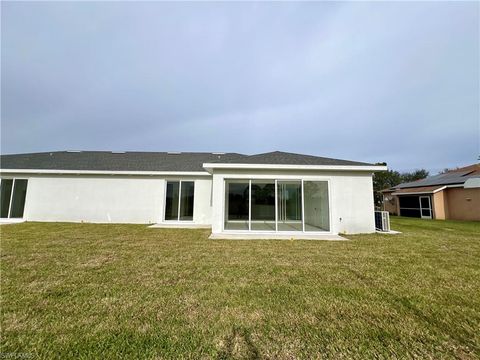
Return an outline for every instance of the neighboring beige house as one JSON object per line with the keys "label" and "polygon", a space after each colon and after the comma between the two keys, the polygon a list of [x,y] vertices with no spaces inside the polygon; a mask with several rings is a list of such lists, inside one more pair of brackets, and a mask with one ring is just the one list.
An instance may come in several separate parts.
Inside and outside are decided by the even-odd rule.
{"label": "neighboring beige house", "polygon": [[384,210],[392,214],[402,216],[435,219],[471,220],[480,221],[480,164],[475,164],[409,183],[403,183],[389,189],[382,190]]}

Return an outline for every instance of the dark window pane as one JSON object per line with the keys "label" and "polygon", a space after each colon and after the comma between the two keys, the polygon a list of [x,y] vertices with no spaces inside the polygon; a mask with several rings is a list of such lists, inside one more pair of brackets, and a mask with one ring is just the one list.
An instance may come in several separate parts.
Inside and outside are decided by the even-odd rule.
{"label": "dark window pane", "polygon": [[430,204],[429,197],[420,197],[421,204],[422,208],[430,208]]}
{"label": "dark window pane", "polygon": [[251,189],[252,193],[251,198],[251,229],[256,230],[275,231],[275,185],[274,181],[268,181],[270,180],[262,181],[257,180],[251,182]]}
{"label": "dark window pane", "polygon": [[422,209],[421,213],[422,215],[422,217],[431,217],[431,210],[429,209]]}
{"label": "dark window pane", "polygon": [[382,219],[382,213],[380,212],[375,211],[374,216],[375,221],[375,225],[376,229],[381,229],[383,228],[382,223],[383,223]]}
{"label": "dark window pane", "polygon": [[181,181],[181,188],[180,211],[180,220],[193,220],[194,195],[194,182],[186,181]]}
{"label": "dark window pane", "polygon": [[178,211],[179,189],[179,182],[167,182],[166,200],[165,207],[165,220],[178,220]]}
{"label": "dark window pane", "polygon": [[399,196],[399,200],[400,208],[410,208],[419,209],[420,207],[419,197],[417,196]]}
{"label": "dark window pane", "polygon": [[11,193],[12,189],[13,180],[9,179],[2,179],[1,182],[0,197],[2,198],[0,199],[1,205],[1,212],[0,217],[3,218],[7,218],[9,209]]}
{"label": "dark window pane", "polygon": [[402,209],[401,207],[400,212],[400,216],[411,217],[415,217],[420,218],[420,210],[418,209]]}
{"label": "dark window pane", "polygon": [[14,185],[13,195],[11,209],[10,218],[21,218],[23,217],[25,201],[26,197],[27,185],[27,179],[16,179]]}
{"label": "dark window pane", "polygon": [[248,230],[249,206],[249,184],[247,180],[246,182],[225,182],[225,207],[227,210],[225,216],[225,229],[230,230]]}

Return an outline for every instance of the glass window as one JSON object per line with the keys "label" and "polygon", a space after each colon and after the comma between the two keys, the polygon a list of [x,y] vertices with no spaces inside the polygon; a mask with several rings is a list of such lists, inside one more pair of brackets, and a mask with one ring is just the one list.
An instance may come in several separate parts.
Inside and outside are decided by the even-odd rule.
{"label": "glass window", "polygon": [[272,180],[251,180],[251,230],[272,231],[276,231],[275,218],[275,182]]}
{"label": "glass window", "polygon": [[224,227],[228,230],[248,230],[249,228],[248,224],[249,216],[249,180],[245,181],[225,181],[225,222]]}
{"label": "glass window", "polygon": [[329,218],[328,183],[325,181],[304,181],[304,200],[305,222],[305,231],[330,231]]}
{"label": "glass window", "polygon": [[174,220],[191,221],[193,220],[194,198],[194,181],[168,181],[167,185],[165,203],[165,220]]}
{"label": "glass window", "polygon": [[13,184],[13,180],[11,179],[2,179],[1,182],[0,187],[1,187],[0,191],[1,203],[1,218],[8,218],[9,213],[10,201]]}
{"label": "glass window", "polygon": [[179,182],[167,182],[166,198],[165,207],[165,220],[178,220],[178,216],[179,194]]}
{"label": "glass window", "polygon": [[194,195],[194,181],[181,181],[181,188],[180,195],[181,193],[180,204],[180,220],[189,221],[193,220]]}
{"label": "glass window", "polygon": [[278,231],[303,231],[302,216],[301,186],[301,181],[277,181],[277,192],[278,222]]}
{"label": "glass window", "polygon": [[21,218],[23,217],[25,201],[26,197],[27,185],[27,179],[16,179],[14,185],[12,201],[10,213],[10,218]]}

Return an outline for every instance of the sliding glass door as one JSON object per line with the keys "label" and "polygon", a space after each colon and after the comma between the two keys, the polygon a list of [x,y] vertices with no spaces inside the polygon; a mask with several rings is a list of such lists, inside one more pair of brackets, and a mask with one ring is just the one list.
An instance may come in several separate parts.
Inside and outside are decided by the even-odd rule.
{"label": "sliding glass door", "polygon": [[304,230],[307,231],[330,231],[329,216],[328,182],[324,181],[304,181],[304,209],[305,213]]}
{"label": "sliding glass door", "polygon": [[180,182],[167,182],[166,196],[165,207],[165,220],[178,220],[179,200],[179,194]]}
{"label": "sliding glass door", "polygon": [[277,208],[278,220],[277,231],[303,231],[302,212],[302,185],[301,181],[277,181]]}
{"label": "sliding glass door", "polygon": [[249,230],[249,201],[250,185],[249,181],[225,181],[225,221],[224,228],[227,230]]}
{"label": "sliding glass door", "polygon": [[275,231],[275,182],[269,180],[265,181],[261,180],[251,180],[251,230],[270,231]]}
{"label": "sliding glass door", "polygon": [[194,197],[194,181],[167,181],[165,203],[165,212],[164,219],[172,221],[193,221]]}
{"label": "sliding glass door", "polygon": [[225,180],[225,201],[224,226],[225,230],[282,232],[319,232],[330,231],[330,216],[328,186],[328,181],[292,180]]}
{"label": "sliding glass door", "polygon": [[182,181],[180,191],[180,205],[179,220],[184,221],[193,221],[194,199],[194,181]]}

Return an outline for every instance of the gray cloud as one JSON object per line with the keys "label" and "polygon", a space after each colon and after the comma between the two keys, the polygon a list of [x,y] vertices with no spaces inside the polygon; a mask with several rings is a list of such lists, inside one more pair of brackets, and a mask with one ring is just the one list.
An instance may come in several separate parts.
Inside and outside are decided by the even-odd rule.
{"label": "gray cloud", "polygon": [[1,81],[1,152],[6,153],[71,149],[100,150],[129,150],[232,151],[248,153],[280,150],[367,161],[387,161],[391,167],[404,170],[422,167],[435,170],[474,162],[479,155],[479,97],[479,4],[474,2],[400,3],[99,3],[46,3],[2,2]]}

